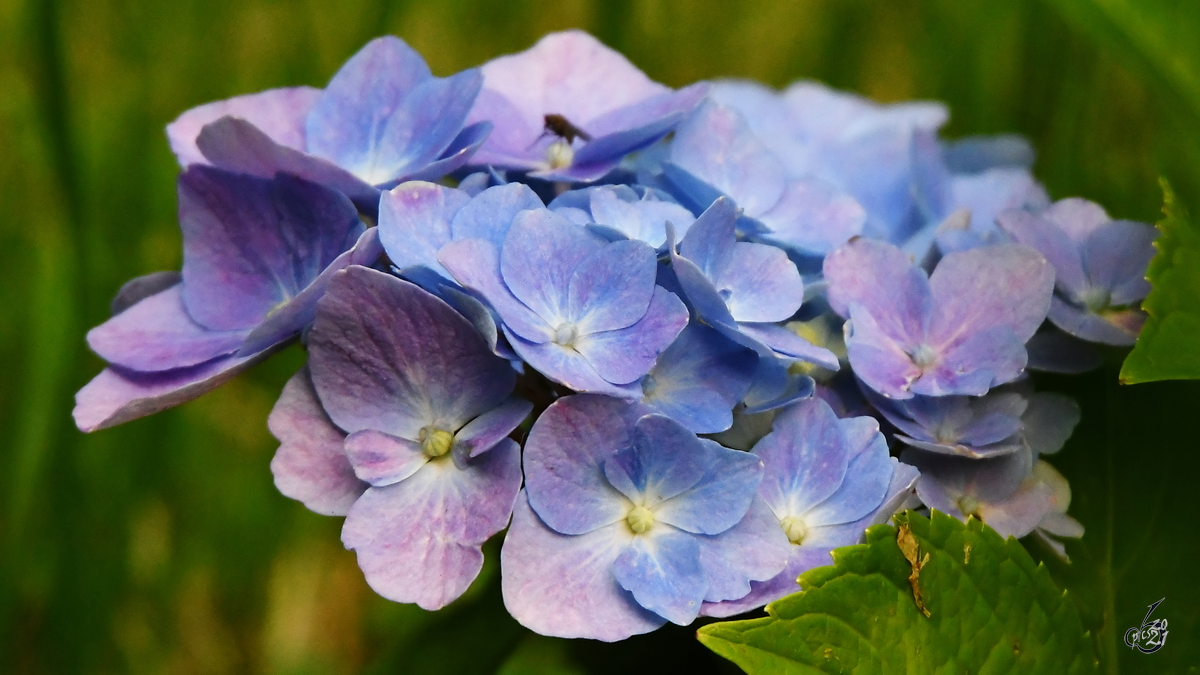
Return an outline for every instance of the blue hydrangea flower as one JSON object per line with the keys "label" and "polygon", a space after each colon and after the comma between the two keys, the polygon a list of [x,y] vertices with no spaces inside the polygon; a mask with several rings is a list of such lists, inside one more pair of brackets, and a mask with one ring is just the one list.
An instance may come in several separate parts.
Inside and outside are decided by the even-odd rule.
{"label": "blue hydrangea flower", "polygon": [[[530,403],[510,397],[516,377],[508,362],[494,355],[469,322],[440,300],[412,284],[369,268],[354,266],[337,273],[320,305],[309,339],[311,386],[335,430],[323,425],[301,384],[275,407],[272,430],[283,443],[272,466],[282,491],[337,514],[363,486],[346,475],[347,462],[357,480],[369,485],[349,506],[341,538],[347,548],[355,550],[369,585],[384,598],[437,610],[463,594],[482,566],[481,544],[506,526],[521,484],[520,447],[506,436],[531,412]],[[336,456],[336,438],[344,433],[344,461]]]}
{"label": "blue hydrangea flower", "polygon": [[754,223],[742,226],[760,240],[811,255],[823,255],[861,233],[866,215],[857,201],[822,180],[789,178],[781,161],[750,131],[743,118],[736,110],[706,100],[680,127],[671,144],[670,161],[663,166],[666,181],[688,199],[697,213],[707,208],[720,196],[730,197]]}
{"label": "blue hydrangea flower", "polygon": [[743,598],[706,605],[702,613],[708,616],[728,616],[741,613],[799,591],[797,575],[815,567],[832,564],[831,549],[861,542],[866,527],[886,521],[911,495],[918,472],[889,456],[887,445],[876,421],[869,417],[838,419],[828,404],[820,398],[811,398],[781,410],[775,417],[772,431],[755,444],[752,452],[764,462],[764,475],[758,495],[768,505],[778,524],[791,543],[791,554],[784,570],[770,580],[750,584],[753,590]]}
{"label": "blue hydrangea flower", "polygon": [[550,203],[549,208],[575,223],[589,226],[609,240],[629,239],[642,241],[659,250],[665,249],[667,238],[666,223],[672,223],[678,236],[683,236],[695,219],[691,212],[676,202],[664,192],[640,186],[605,185],[565,192]]}
{"label": "blue hydrangea flower", "polygon": [[718,198],[694,223],[676,251],[671,241],[671,265],[679,284],[699,319],[731,338],[756,350],[765,358],[780,357],[791,360],[805,360],[833,370],[839,368],[837,358],[828,350],[817,347],[777,323],[791,318],[803,303],[804,287],[800,274],[795,265],[782,250],[769,245],[736,241],[737,210],[729,198]]}
{"label": "blue hydrangea flower", "polygon": [[232,170],[268,177],[282,170],[343,191],[365,213],[374,214],[381,189],[405,180],[433,180],[460,168],[481,145],[491,129],[487,123],[463,126],[484,79],[477,69],[466,70],[448,78],[434,78],[421,56],[398,38],[388,36],[372,40],[342,66],[323,91],[306,88],[280,89],[208,104],[185,112],[166,131],[182,165],[203,161]]}
{"label": "blue hydrangea flower", "polygon": [[999,225],[1016,240],[1039,250],[1054,267],[1057,273],[1054,298],[1049,311],[1050,321],[1066,332],[1089,341],[1117,345],[1133,345],[1146,317],[1138,305],[1151,289],[1145,277],[1146,269],[1155,252],[1153,242],[1157,235],[1155,228],[1142,223],[1111,219],[1099,205],[1082,199],[1072,198],[1058,201],[1039,214],[1022,211],[1007,211],[999,216]]}
{"label": "blue hydrangea flower", "polygon": [[1051,205],[1044,189],[1033,177],[1027,168],[1006,166],[987,169],[978,173],[949,175],[945,179],[943,201],[938,211],[946,216],[936,226],[934,234],[939,251],[945,253],[1005,242],[1007,238],[997,229],[996,218],[1000,213],[1014,209],[1040,211]]}
{"label": "blue hydrangea flower", "polygon": [[207,392],[268,355],[276,346],[298,335],[313,319],[317,302],[335,271],[351,264],[372,264],[381,252],[375,232],[364,228],[353,205],[341,193],[285,174],[268,180],[196,165],[179,176],[179,219],[183,235],[183,274],[162,274],[129,283],[119,295],[113,318],[88,332],[88,345],[110,365],[76,395],[75,422],[83,432],[109,427],[177,405]]}
{"label": "blue hydrangea flower", "polygon": [[800,81],[779,92],[754,82],[728,81],[715,83],[710,95],[714,100],[743,114],[753,134],[779,159],[791,179],[818,179],[851,196],[867,212],[862,234],[895,243],[906,241],[929,220],[929,196],[937,191],[941,149],[936,141],[936,133],[949,117],[946,107],[940,103],[916,102],[880,105],[854,94],[836,91],[818,83]]}
{"label": "blue hydrangea flower", "polygon": [[656,284],[657,264],[654,250],[640,241],[609,242],[543,208],[519,212],[500,247],[485,239],[466,239],[449,243],[441,249],[438,259],[457,281],[489,302],[501,319],[505,336],[518,355],[542,374],[577,391],[601,392],[629,398],[642,395],[635,382],[651,370],[659,354],[666,349],[688,322],[688,311],[676,296]]}
{"label": "blue hydrangea flower", "polygon": [[697,323],[688,325],[673,343],[662,353],[649,373],[641,379],[642,403],[648,410],[668,416],[696,434],[723,432],[733,424],[733,409],[744,397],[751,383],[759,359],[753,350],[733,342],[711,328]]}
{"label": "blue hydrangea flower", "polygon": [[1036,250],[1022,245],[993,246],[952,253],[943,258],[930,276],[914,265],[900,249],[883,242],[859,238],[825,258],[824,266],[830,306],[848,321],[845,330],[849,361],[856,375],[871,388],[888,398],[905,399],[917,394],[932,396],[985,394],[991,387],[1014,380],[1023,370],[1028,359],[1024,345],[1046,317],[1054,282],[1054,270]]}
{"label": "blue hydrangea flower", "polygon": [[502,549],[502,586],[506,606],[517,621],[541,634],[613,641],[653,630],[668,621],[684,625],[696,619],[703,603],[745,597],[752,581],[770,579],[782,570],[789,554],[788,541],[769,510],[755,494],[762,476],[762,463],[757,457],[698,438],[665,416],[651,415],[638,418],[639,405],[601,396],[583,395],[559,399],[538,419],[527,441],[524,461],[526,486]]}
{"label": "blue hydrangea flower", "polygon": [[[654,82],[622,56],[580,30],[548,34],[526,52],[496,58],[482,66],[484,85],[467,122],[491,122],[495,129],[471,163],[528,171],[535,177],[559,181],[592,181],[600,178],[616,167],[626,155],[650,145],[667,135],[704,96],[708,86],[702,82],[677,91]],[[580,132],[564,135],[548,130],[547,116],[557,116]]]}

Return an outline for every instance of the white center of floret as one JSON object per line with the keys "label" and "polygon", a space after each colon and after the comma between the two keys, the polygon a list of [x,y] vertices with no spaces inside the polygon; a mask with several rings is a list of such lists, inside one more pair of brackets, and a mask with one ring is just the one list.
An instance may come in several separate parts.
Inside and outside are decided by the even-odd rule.
{"label": "white center of floret", "polygon": [[933,364],[937,358],[937,354],[933,347],[927,344],[922,343],[913,350],[910,355],[913,363],[918,367],[923,369]]}
{"label": "white center of floret", "polygon": [[970,495],[964,495],[957,500],[957,504],[960,510],[965,516],[978,515],[977,512],[980,506],[979,500]]}
{"label": "white center of floret", "polygon": [[788,539],[794,544],[801,545],[809,530],[803,517],[799,516],[790,516],[785,518],[781,521],[781,525]]}
{"label": "white center of floret", "polygon": [[1094,312],[1098,312],[1109,307],[1111,300],[1111,295],[1107,289],[1092,287],[1085,290],[1082,294],[1082,299],[1086,308]]}
{"label": "white center of floret", "polygon": [[573,323],[568,321],[559,324],[554,333],[553,342],[565,347],[572,347],[578,337],[578,327]]}
{"label": "white center of floret", "polygon": [[630,529],[637,534],[642,534],[649,530],[655,522],[655,516],[650,510],[643,506],[636,506],[627,513],[626,521]]}
{"label": "white center of floret", "polygon": [[570,167],[574,159],[574,150],[567,140],[559,138],[549,145],[546,151],[546,161],[550,169],[560,169]]}
{"label": "white center of floret", "polygon": [[421,444],[423,452],[430,458],[435,458],[444,455],[449,452],[453,444],[454,436],[451,432],[446,431],[430,425],[424,427],[419,431],[418,438]]}

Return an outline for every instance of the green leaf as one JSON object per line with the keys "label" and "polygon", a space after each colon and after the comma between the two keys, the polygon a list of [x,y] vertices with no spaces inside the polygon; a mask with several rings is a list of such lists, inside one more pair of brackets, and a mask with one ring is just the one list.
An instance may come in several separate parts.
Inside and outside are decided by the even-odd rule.
{"label": "green leaf", "polygon": [[1200,291],[1200,230],[1189,218],[1166,179],[1160,179],[1164,195],[1163,218],[1157,225],[1161,233],[1155,244],[1158,252],[1146,272],[1153,289],[1142,305],[1149,315],[1133,350],[1126,359],[1120,374],[1121,382],[1128,384],[1169,379],[1200,379]]}
{"label": "green leaf", "polygon": [[805,590],[767,606],[767,618],[711,624],[700,629],[699,641],[753,675],[760,673],[1076,673],[1095,672],[1098,663],[1073,601],[1055,585],[1044,565],[1036,564],[1018,541],[1003,538],[976,519],[965,524],[936,511],[930,520],[909,511],[895,518],[899,526],[878,525],[867,530],[867,543],[834,550],[835,565],[811,570],[799,578]]}

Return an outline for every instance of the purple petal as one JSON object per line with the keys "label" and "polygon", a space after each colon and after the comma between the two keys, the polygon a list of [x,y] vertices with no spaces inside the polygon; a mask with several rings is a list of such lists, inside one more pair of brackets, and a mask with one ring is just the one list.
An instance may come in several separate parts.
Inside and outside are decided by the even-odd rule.
{"label": "purple petal", "polygon": [[713,441],[702,439],[701,443],[705,449],[702,458],[707,467],[704,477],[689,489],[663,502],[656,512],[657,519],[692,533],[708,535],[720,534],[741,521],[749,507],[763,475],[763,464],[757,457],[747,453],[726,448]]}
{"label": "purple petal", "polygon": [[490,242],[478,238],[448,243],[439,253],[438,260],[460,284],[483,297],[497,313],[504,325],[527,341],[540,343],[549,341],[555,331],[544,320],[514,296],[502,279],[499,249]]}
{"label": "purple petal", "polygon": [[378,206],[379,190],[330,162],[278,144],[249,122],[231,117],[224,117],[205,126],[197,138],[197,146],[213,165],[228,170],[268,179],[280,172],[285,172],[334,189],[346,195],[364,213],[373,214]]}
{"label": "purple petal", "polygon": [[550,341],[539,344],[528,342],[511,332],[505,326],[504,333],[515,352],[525,361],[544,376],[562,384],[577,392],[586,392],[604,394],[616,397],[635,398],[640,395],[640,389],[634,385],[627,384],[623,385],[614,384],[600,375],[590,361],[581,353],[572,347],[567,347]]}
{"label": "purple petal", "polygon": [[1077,403],[1069,397],[1062,394],[1047,392],[1030,394],[1028,408],[1021,418],[1023,437],[1035,454],[1053,454],[1062,448],[1081,419],[1081,412]]}
{"label": "purple petal", "polygon": [[[622,132],[644,130],[668,119],[675,120],[668,128],[672,128],[697,106],[702,101],[709,90],[710,85],[704,81],[674,91],[664,90],[659,93],[610,111],[589,122],[588,128],[597,139],[604,136],[617,135]],[[578,163],[587,163],[590,143],[583,147],[576,157]]]}
{"label": "purple petal", "polygon": [[477,195],[460,210],[454,217],[451,228],[453,239],[483,239],[491,242],[498,247],[502,245],[517,214],[524,210],[543,208],[543,203],[529,187],[521,183],[509,183],[488,188]]}
{"label": "purple petal", "polygon": [[1088,287],[1083,268],[1082,249],[1081,245],[1071,240],[1067,233],[1051,221],[1023,210],[1003,211],[997,218],[997,225],[1019,242],[1032,247],[1039,251],[1055,269],[1056,276],[1055,281],[1058,291],[1071,298],[1079,300]]}
{"label": "purple petal", "polygon": [[1121,346],[1129,346],[1135,343],[1141,327],[1145,319],[1145,314],[1139,310],[1127,310],[1120,312],[1107,312],[1103,316],[1087,309],[1067,302],[1056,295],[1052,300],[1048,314],[1049,320],[1056,326],[1067,333],[1091,342]]}
{"label": "purple petal", "polygon": [[696,219],[679,245],[679,253],[698,267],[706,278],[712,281],[718,278],[730,263],[736,243],[736,227],[737,209],[733,202],[728,199],[718,199]]}
{"label": "purple petal", "polygon": [[649,415],[637,420],[630,445],[619,450],[604,462],[604,473],[610,484],[636,505],[656,510],[666,501],[694,487],[706,476],[711,460],[707,451],[699,439],[675,422],[661,415]]}
{"label": "purple petal", "polygon": [[830,184],[817,179],[791,181],[787,184],[779,201],[767,211],[756,217],[771,231],[763,239],[786,248],[792,248],[805,253],[824,255],[843,245],[852,238],[861,234],[866,220],[866,212],[851,196],[838,190]]}
{"label": "purple petal", "polygon": [[584,229],[545,209],[521,212],[514,220],[500,253],[500,268],[504,282],[515,296],[552,326],[569,319],[568,300],[569,283],[576,269],[605,244]]}
{"label": "purple petal", "polygon": [[885,498],[893,473],[893,463],[889,455],[886,442],[872,418],[854,418],[865,423],[871,434],[865,447],[847,437],[845,441],[853,455],[847,467],[845,479],[833,494],[803,514],[808,525],[833,525],[855,521],[873,512]]}
{"label": "purple petal", "polygon": [[473,458],[492,449],[526,419],[533,408],[533,404],[522,399],[510,398],[508,401],[474,419],[461,429],[455,436],[454,442],[457,450],[461,448],[466,456]]}
{"label": "purple petal", "polygon": [[993,386],[1012,381],[1021,374],[1028,362],[1022,339],[1016,336],[1008,326],[999,326],[972,333],[967,333],[956,337],[956,341],[945,347],[935,362],[924,368],[924,374],[910,387],[913,393],[931,396],[962,395],[982,396]]}
{"label": "purple petal", "polygon": [[766,581],[749,583],[751,591],[741,598],[715,603],[706,602],[701,611],[702,616],[721,618],[729,617],[759,608],[769,603],[802,590],[797,580],[799,575],[813,568],[832,565],[834,561],[830,553],[832,549],[827,547],[791,546],[791,554],[783,571]]}
{"label": "purple petal", "polygon": [[617,558],[633,536],[622,521],[576,536],[562,535],[546,526],[522,496],[518,500],[501,554],[503,592],[506,609],[524,626],[544,635],[569,638],[588,638],[611,642],[654,630],[665,623],[665,619],[643,608],[617,582],[613,570]]}
{"label": "purple petal", "polygon": [[[462,129],[443,152],[440,158],[425,165],[412,171],[397,179],[396,182],[411,180],[435,181],[464,167],[481,147],[492,131],[492,125],[487,122],[479,122]],[[479,191],[470,189],[472,184],[460,182],[459,189],[473,196]]]}
{"label": "purple petal", "polygon": [[182,279],[181,274],[175,271],[160,271],[133,278],[123,284],[114,297],[110,304],[110,311],[112,316],[118,315],[144,299],[162,292],[180,283]]}
{"label": "purple petal", "polygon": [[1079,247],[1082,247],[1089,237],[1104,224],[1112,220],[1100,205],[1080,198],[1068,198],[1057,201],[1039,215],[1055,224]]}
{"label": "purple petal", "polygon": [[463,191],[425,182],[413,181],[404,183],[380,195],[378,227],[380,239],[393,265],[401,270],[422,265],[442,274],[444,270],[437,260],[438,251],[451,240],[451,222],[459,210],[471,200]]}
{"label": "purple petal", "polygon": [[610,383],[622,385],[631,383],[649,372],[658,357],[674,340],[688,323],[688,314],[685,306],[675,295],[659,286],[654,286],[653,295],[643,317],[629,327],[584,335],[575,340],[574,349],[586,359],[600,376]]}
{"label": "purple petal", "polygon": [[671,269],[681,290],[700,319],[715,327],[724,326],[736,332],[736,323],[730,314],[724,300],[698,266],[689,260],[671,253]]}
{"label": "purple petal", "polygon": [[85,433],[117,425],[167,409],[191,400],[217,387],[268,356],[270,351],[245,357],[225,356],[193,367],[154,373],[140,373],[108,367],[75,394],[76,404],[72,414],[77,427]]}
{"label": "purple petal", "polygon": [[552,181],[591,182],[600,179],[617,167],[625,156],[654,144],[668,134],[682,119],[682,114],[676,113],[635,128],[604,135],[596,135],[576,152],[570,166],[562,169],[550,169],[529,174],[535,177]]}
{"label": "purple petal", "polygon": [[673,201],[652,199],[654,192],[647,192],[644,198],[638,199],[633,191],[629,190],[634,201],[629,201],[621,198],[617,188],[612,186],[601,186],[591,191],[589,206],[591,217],[595,222],[618,230],[631,239],[638,239],[656,248],[663,246],[666,240],[665,224],[670,221],[675,227],[682,236],[696,219],[691,212]]}
{"label": "purple petal", "polygon": [[196,146],[196,139],[203,127],[223,117],[230,116],[240,118],[251,124],[279,145],[301,151],[305,150],[304,120],[322,92],[318,89],[304,86],[273,89],[205,104],[186,111],[165,128],[172,150],[183,168],[194,163],[206,163],[204,156]]}
{"label": "purple petal", "polygon": [[352,204],[345,197],[325,187],[284,174],[267,180],[197,165],[185,171],[179,179],[180,222],[184,240],[183,299],[189,315],[200,325],[215,330],[234,330],[250,328],[261,322],[272,310],[298,295],[337,257],[352,246],[364,229]]}
{"label": "purple petal", "polygon": [[344,454],[348,459],[357,477],[374,487],[384,487],[404,480],[413,475],[429,461],[429,457],[424,453],[420,443],[366,428],[351,434],[345,439]]}
{"label": "purple petal", "polygon": [[503,402],[514,386],[515,374],[507,362],[496,356],[473,326],[444,302],[416,286],[368,268],[353,266],[337,273],[321,301],[317,317],[309,336],[310,362],[314,384],[331,419],[349,433],[369,428],[413,441],[422,427],[431,424],[442,430],[456,431],[471,419]]}
{"label": "purple petal", "polygon": [[754,374],[757,358],[753,351],[729,340],[711,328],[694,322],[688,326],[662,355],[641,383],[644,403],[681,423],[694,433],[716,433],[728,429],[732,423],[732,409],[744,396]]}
{"label": "purple petal", "polygon": [[88,332],[87,339],[89,347],[108,362],[129,369],[145,372],[154,372],[194,366],[237,351],[248,332],[244,330],[210,331],[196,324],[186,312],[181,297],[182,285],[175,285],[157,294],[147,297]]}
{"label": "purple petal", "polygon": [[719,535],[696,537],[700,545],[700,560],[709,584],[704,600],[708,603],[742,598],[751,591],[751,582],[769,580],[785,568],[793,548],[772,512],[761,499],[754,499],[745,517],[734,526]]}
{"label": "purple petal", "polygon": [[814,345],[787,328],[776,324],[766,323],[739,323],[738,328],[741,333],[769,348],[777,355],[812,363],[833,371],[840,370],[839,359],[828,349]]}
{"label": "purple petal", "polygon": [[670,161],[734,200],[748,214],[755,217],[770,210],[782,197],[785,185],[785,171],[783,166],[761,143],[748,128],[743,117],[735,110],[707,100],[675,131]]}
{"label": "purple petal", "polygon": [[913,395],[911,389],[913,382],[922,376],[922,369],[914,364],[906,349],[907,345],[899,344],[879,326],[872,314],[859,305],[853,305],[850,310],[850,319],[846,342],[848,357],[855,374],[871,388],[889,398],[906,399]]}
{"label": "purple petal", "polygon": [[[458,138],[463,129],[466,116],[482,85],[482,77],[477,69],[469,69],[445,78],[434,78],[421,83],[406,96],[398,109],[390,114],[375,147],[371,148],[363,167],[370,177],[367,181],[375,184],[417,176],[428,181],[437,178],[458,165],[464,165],[474,151],[471,146],[480,147],[491,129],[481,125],[475,127],[471,135],[462,139]],[[457,141],[469,143],[466,151],[450,162],[442,162],[435,168],[430,166]]]}
{"label": "purple petal", "polygon": [[[1086,342],[1059,330],[1051,329],[1035,334],[1026,344],[1028,358],[1027,369],[1068,374],[1079,374],[1091,371],[1103,365],[1099,354]],[[1055,314],[1055,304],[1052,299],[1050,314]]]}
{"label": "purple petal", "polygon": [[913,265],[907,256],[899,249],[886,243],[860,238],[833,252],[824,260],[824,275],[828,283],[828,299],[831,307],[844,318],[849,318],[851,306],[856,304],[867,310],[880,330],[902,345],[914,347],[923,339],[928,329],[933,302],[930,283],[923,271]]}
{"label": "purple petal", "polygon": [[621,587],[631,592],[638,604],[679,625],[687,625],[696,619],[707,589],[707,580],[699,561],[699,545],[696,537],[660,525],[650,534],[636,537],[618,556],[613,569],[614,575]]}
{"label": "purple petal", "polygon": [[481,548],[484,542],[507,525],[521,486],[520,448],[510,440],[461,469],[446,458],[428,463],[411,477],[393,485],[369,488],[352,507],[343,527],[342,540],[346,548],[355,550],[368,584],[383,597],[397,602],[414,603],[427,610],[440,609],[462,595],[481,570],[483,558]]}
{"label": "purple petal", "polygon": [[827,403],[817,397],[801,401],[780,411],[775,417],[772,432],[756,443],[752,451],[764,464],[763,479],[758,493],[775,514],[781,518],[793,515],[802,515],[834,494],[845,479],[854,448],[848,446],[839,421]]}
{"label": "purple petal", "polygon": [[657,273],[656,255],[649,246],[639,241],[621,241],[605,245],[594,252],[581,263],[570,276],[568,287],[567,318],[575,324],[582,335],[627,328],[645,316],[652,297],[656,291],[655,280]]}
{"label": "purple petal", "polygon": [[901,453],[901,460],[917,468],[921,474],[917,487],[918,496],[928,506],[964,519],[967,514],[960,508],[966,500],[960,498],[968,496],[980,502],[1000,500],[1012,494],[1029,474],[1032,466],[1031,453],[1019,452],[994,458],[981,460],[932,454],[910,449]]}
{"label": "purple petal", "polygon": [[598,395],[576,395],[558,399],[536,421],[526,441],[524,459],[527,495],[531,506],[550,528],[564,534],[583,534],[625,519],[628,502],[609,482],[604,473],[603,465],[606,459],[631,443],[634,422],[640,414],[639,406],[630,402]]}
{"label": "purple petal", "polygon": [[323,515],[344,516],[368,486],[358,479],[342,448],[345,434],[335,427],[321,407],[311,383],[307,367],[303,367],[286,384],[267,421],[268,427],[280,444],[270,464],[276,487],[285,496],[300,501],[310,510]]}
{"label": "purple petal", "polygon": [[774,322],[787,320],[799,309],[804,297],[803,286],[800,275],[795,265],[780,248],[763,244],[740,242],[734,245],[728,264],[714,277],[710,277],[719,294],[726,298],[726,303],[733,318],[739,322]]}
{"label": "purple petal", "polygon": [[1147,267],[1157,251],[1153,244],[1158,231],[1150,225],[1128,221],[1112,221],[1098,228],[1088,239],[1083,247],[1083,266],[1092,285],[1110,292],[1109,304],[1117,306],[1130,304],[1145,297],[1151,288],[1146,276]]}

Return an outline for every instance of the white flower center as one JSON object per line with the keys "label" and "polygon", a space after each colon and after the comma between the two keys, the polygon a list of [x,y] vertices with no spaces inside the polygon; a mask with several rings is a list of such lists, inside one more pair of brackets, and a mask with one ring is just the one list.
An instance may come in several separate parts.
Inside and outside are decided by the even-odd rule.
{"label": "white flower center", "polygon": [[454,438],[453,433],[440,429],[431,425],[422,428],[419,432],[418,439],[421,443],[423,452],[431,458],[439,457],[449,452],[453,444]]}
{"label": "white flower center", "polygon": [[923,369],[933,364],[937,358],[937,352],[929,345],[922,342],[910,355],[914,364]]}
{"label": "white flower center", "polygon": [[549,145],[546,151],[546,161],[550,169],[560,169],[570,167],[574,159],[574,150],[567,140],[559,138]]}
{"label": "white flower center", "polygon": [[578,327],[570,321],[559,324],[555,331],[553,339],[555,343],[565,347],[572,347],[578,336]]}
{"label": "white flower center", "polygon": [[788,539],[794,544],[801,545],[807,534],[808,528],[806,523],[802,516],[790,516],[785,518],[781,521],[781,525]]}

